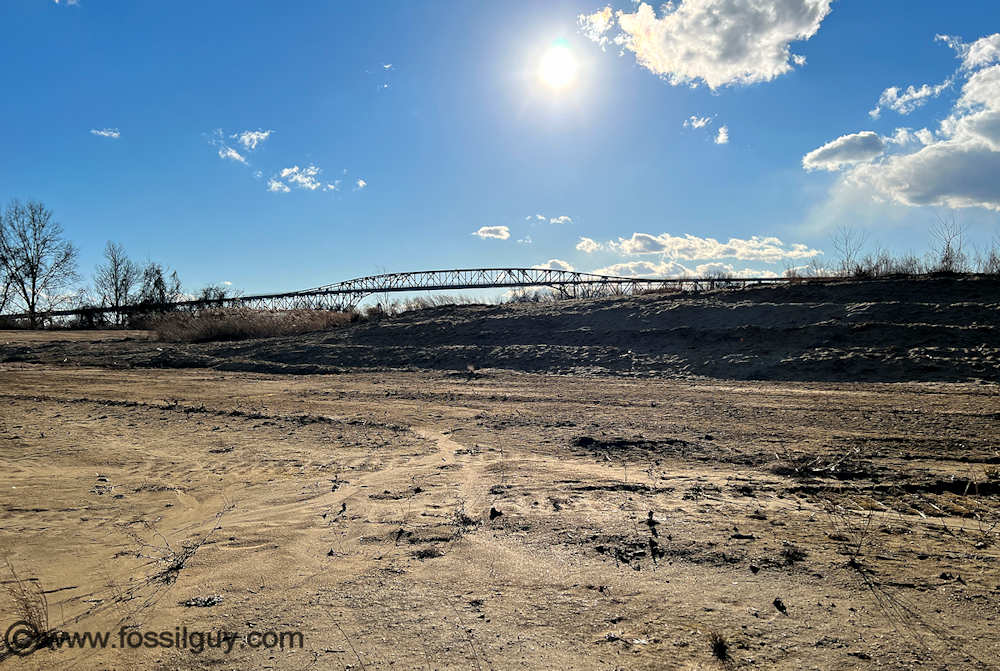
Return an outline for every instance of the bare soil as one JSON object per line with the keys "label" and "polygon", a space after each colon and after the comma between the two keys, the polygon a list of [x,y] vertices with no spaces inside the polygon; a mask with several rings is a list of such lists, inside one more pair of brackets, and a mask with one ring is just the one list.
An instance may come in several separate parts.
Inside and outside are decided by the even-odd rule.
{"label": "bare soil", "polygon": [[434,308],[376,323],[300,337],[188,346],[160,343],[144,332],[0,332],[0,529],[1,628],[23,617],[7,592],[40,588],[48,599],[48,629],[120,632],[302,632],[303,646],[268,649],[237,643],[231,652],[173,647],[37,650],[23,657],[0,649],[0,665],[14,669],[821,669],[1000,669],[1000,369],[996,281],[943,279],[917,283],[774,288],[690,297],[646,296],[555,304]]}
{"label": "bare soil", "polygon": [[[486,371],[473,377],[439,372],[357,372],[331,376],[288,376],[194,370],[121,370],[6,364],[0,370],[0,491],[3,519],[0,541],[13,566],[48,590],[50,625],[70,630],[140,630],[303,631],[303,649],[177,650],[44,650],[2,661],[9,668],[130,669],[263,668],[286,669],[624,669],[702,668],[831,669],[995,669],[1000,648],[996,630],[1000,597],[998,387],[984,384],[852,384],[614,379]],[[713,634],[725,641],[727,662],[713,656]],[[4,600],[4,623],[18,619]]]}
{"label": "bare soil", "polygon": [[232,371],[296,374],[338,373],[349,370],[464,370],[468,367],[579,375],[760,380],[875,382],[1000,380],[1000,279],[987,276],[806,285],[763,286],[745,290],[653,295],[531,304],[445,306],[410,312],[389,319],[311,334],[228,343],[182,344],[155,342],[143,333],[128,332],[111,339],[89,340],[71,332],[50,342],[22,342],[0,331],[0,361],[128,368],[207,368]]}

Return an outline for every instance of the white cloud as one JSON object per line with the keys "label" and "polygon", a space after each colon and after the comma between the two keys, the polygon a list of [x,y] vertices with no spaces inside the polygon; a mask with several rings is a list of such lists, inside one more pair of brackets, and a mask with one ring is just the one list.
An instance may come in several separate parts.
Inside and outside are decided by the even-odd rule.
{"label": "white cloud", "polygon": [[120,137],[120,133],[119,129],[115,128],[106,128],[102,129],[92,129],[88,132],[96,136],[105,137],[116,139]]}
{"label": "white cloud", "polygon": [[246,150],[251,151],[255,150],[258,145],[268,139],[273,130],[265,130],[251,131],[247,130],[240,133],[236,133],[230,136],[232,139],[236,139],[239,143],[243,145]]}
{"label": "white cloud", "polygon": [[931,99],[940,96],[942,92],[951,87],[953,82],[950,78],[940,84],[933,86],[924,83],[919,89],[911,85],[903,91],[898,87],[889,87],[883,91],[876,107],[868,113],[874,120],[880,117],[882,108],[888,108],[902,115],[906,115],[922,106]]}
{"label": "white cloud", "polygon": [[321,184],[317,178],[321,171],[317,166],[311,164],[301,169],[297,165],[281,170],[279,174],[282,179],[289,184],[304,189],[313,191],[319,188]]}
{"label": "white cloud", "polygon": [[693,277],[695,272],[677,262],[667,261],[656,263],[648,261],[633,261],[617,263],[591,271],[596,274],[626,277]]}
{"label": "white cloud", "polygon": [[518,244],[523,244],[528,245],[533,244],[533,241],[530,235],[525,235],[525,237],[517,240]]}
{"label": "white cloud", "polygon": [[613,11],[610,6],[606,7],[589,15],[579,15],[578,22],[581,29],[587,37],[596,43],[604,50],[610,41],[607,33],[613,28],[615,21],[615,17]]}
{"label": "white cloud", "polygon": [[390,64],[384,64],[383,67],[384,70],[389,70],[393,68],[393,64],[389,63]]}
{"label": "white cloud", "polygon": [[729,138],[728,126],[724,125],[719,129],[715,139],[715,143],[720,145],[724,144],[728,144]]}
{"label": "white cloud", "polygon": [[544,263],[533,266],[533,268],[542,269],[547,269],[569,271],[573,271],[574,267],[565,261],[558,259],[550,259]]}
{"label": "white cloud", "polygon": [[885,143],[882,138],[872,131],[861,132],[842,136],[806,154],[802,160],[802,165],[807,171],[822,170],[832,171],[840,169],[845,166],[864,161],[868,161],[882,154],[885,150]]}
{"label": "white cloud", "polygon": [[589,254],[594,252],[602,248],[601,244],[590,238],[581,236],[575,248],[579,251]]}
{"label": "white cloud", "polygon": [[[721,86],[770,81],[805,63],[805,59],[790,52],[790,43],[811,38],[829,12],[832,0],[683,0],[664,4],[659,17],[650,4],[640,3],[635,12],[614,12],[608,7],[589,15],[578,16],[578,22],[585,35],[603,47],[611,41],[634,54],[639,64],[675,85],[697,85],[701,81],[713,90]],[[616,22],[619,32],[610,36]]]}
{"label": "white cloud", "polygon": [[79,6],[79,0],[54,0],[54,4],[63,4],[67,6]]}
{"label": "white cloud", "polygon": [[360,190],[365,188],[369,184],[363,179],[358,178],[355,183],[355,190]]}
{"label": "white cloud", "polygon": [[965,43],[961,38],[955,36],[941,35],[936,35],[934,40],[946,42],[957,54],[962,60],[962,70],[972,70],[1000,62],[1000,32],[988,36],[981,38],[970,44]]}
{"label": "white cloud", "polygon": [[509,226],[483,226],[472,234],[484,239],[492,239],[507,240],[510,236]]}
{"label": "white cloud", "polygon": [[223,146],[218,149],[218,154],[220,158],[233,160],[245,164],[248,162],[246,160],[241,154],[231,147]]}
{"label": "white cloud", "polygon": [[719,262],[712,262],[710,263],[697,265],[694,270],[695,276],[700,277],[712,277],[725,276],[733,278],[770,278],[779,277],[778,273],[768,270],[761,270],[750,268],[737,269],[731,264]]}
{"label": "white cloud", "polygon": [[290,191],[290,189],[287,185],[280,181],[272,178],[268,182],[268,191],[273,192],[282,192],[286,193]]}
{"label": "white cloud", "polygon": [[554,224],[561,224],[572,223],[572,218],[566,215],[562,215],[557,217],[551,218],[549,219],[549,223]]}
{"label": "white cloud", "polygon": [[944,38],[960,55],[962,63],[955,75],[964,79],[959,97],[948,116],[941,121],[936,135],[925,129],[913,134],[920,144],[893,142],[893,150],[874,155],[848,169],[842,178],[845,183],[868,189],[877,198],[909,206],[943,206],[953,208],[978,207],[1000,212],[1000,181],[995,176],[1000,173],[1000,43],[999,32],[966,45],[956,38]]}
{"label": "white cloud", "polygon": [[324,191],[335,191],[339,190],[341,180],[337,179],[332,183],[327,183],[324,187]]}
{"label": "white cloud", "polygon": [[664,260],[658,263],[639,261],[619,263],[594,270],[596,274],[626,277],[690,278],[694,278],[727,276],[733,278],[769,278],[780,277],[775,271],[747,268],[736,269],[732,264],[715,262],[697,265],[692,269],[674,261]]}
{"label": "white cloud", "polygon": [[711,117],[699,117],[692,115],[682,123],[685,128],[700,129],[710,124],[712,120]]}
{"label": "white cloud", "polygon": [[798,242],[787,247],[779,238],[753,236],[748,239],[730,238],[725,244],[713,238],[703,238],[689,234],[682,237],[664,233],[657,236],[636,232],[629,239],[619,238],[618,243],[609,243],[611,249],[625,255],[661,254],[667,257],[688,260],[705,260],[725,258],[736,258],[742,260],[756,260],[771,263],[784,259],[797,258],[809,258],[823,253]]}

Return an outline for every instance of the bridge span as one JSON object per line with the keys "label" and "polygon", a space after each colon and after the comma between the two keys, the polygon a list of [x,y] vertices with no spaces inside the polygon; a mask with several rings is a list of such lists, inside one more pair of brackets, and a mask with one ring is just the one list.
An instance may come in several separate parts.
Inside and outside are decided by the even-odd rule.
{"label": "bridge span", "polygon": [[[475,289],[527,289],[550,288],[566,299],[599,296],[629,295],[651,290],[696,291],[726,286],[788,282],[790,278],[653,278],[612,276],[546,268],[524,268],[512,267],[433,270],[382,274],[362,277],[308,289],[288,292],[229,296],[219,299],[195,299],[162,304],[139,304],[120,307],[89,306],[38,313],[35,318],[68,317],[74,316],[89,317],[113,313],[133,314],[178,310],[196,310],[201,308],[246,306],[251,308],[276,310],[310,308],[319,309],[342,309],[354,307],[367,296],[404,292],[439,291]],[[8,320],[28,319],[28,314],[3,315]]]}

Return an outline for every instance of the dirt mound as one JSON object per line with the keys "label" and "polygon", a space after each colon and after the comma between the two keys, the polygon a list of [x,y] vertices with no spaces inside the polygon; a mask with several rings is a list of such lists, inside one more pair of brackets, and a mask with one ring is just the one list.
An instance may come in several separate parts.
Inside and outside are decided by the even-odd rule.
{"label": "dirt mound", "polygon": [[466,370],[469,366],[530,372],[678,377],[701,376],[731,379],[853,381],[925,381],[1000,380],[1000,280],[979,278],[937,278],[774,286],[691,295],[652,295],[536,304],[446,306],[411,312],[383,321],[301,336],[197,345],[174,345],[134,339],[12,344],[0,347],[0,360],[122,367],[208,367],[226,370],[278,373],[334,373],[346,368]]}

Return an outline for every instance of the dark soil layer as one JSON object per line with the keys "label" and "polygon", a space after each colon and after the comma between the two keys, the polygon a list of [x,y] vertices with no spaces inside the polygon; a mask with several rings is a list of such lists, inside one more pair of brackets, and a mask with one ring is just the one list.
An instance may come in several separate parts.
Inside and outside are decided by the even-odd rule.
{"label": "dark soil layer", "polygon": [[300,336],[183,346],[133,338],[60,340],[56,333],[49,342],[19,344],[16,334],[0,337],[0,361],[113,367],[204,368],[267,373],[335,373],[347,369],[428,369],[466,371],[468,367],[556,373],[686,377],[698,376],[751,380],[873,381],[1000,381],[1000,280],[980,278],[939,278],[763,287],[701,294],[653,295],[540,304],[474,305],[451,306],[415,311],[378,322]]}

